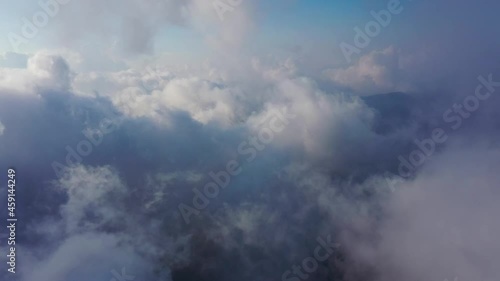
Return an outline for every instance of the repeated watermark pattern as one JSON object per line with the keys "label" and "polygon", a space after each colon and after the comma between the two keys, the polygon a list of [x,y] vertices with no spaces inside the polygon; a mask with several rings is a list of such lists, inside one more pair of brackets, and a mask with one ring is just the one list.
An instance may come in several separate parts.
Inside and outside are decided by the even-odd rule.
{"label": "repeated watermark pattern", "polygon": [[82,163],[84,158],[92,154],[93,150],[103,142],[105,136],[117,130],[121,124],[123,118],[119,117],[114,118],[106,118],[101,121],[98,128],[94,129],[90,129],[88,128],[82,131],[84,138],[77,143],[75,147],[68,145],[65,148],[67,153],[65,159],[65,165],[57,161],[52,162],[51,166],[58,178],[61,178],[65,170],[69,167],[77,165]]}
{"label": "repeated watermark pattern", "polygon": [[329,259],[340,246],[341,245],[337,243],[333,243],[331,235],[327,235],[326,240],[319,236],[316,240],[319,245],[313,250],[313,255],[305,258],[302,261],[299,265],[293,265],[291,269],[287,270],[282,274],[281,279],[283,281],[295,281],[306,280],[309,278],[309,274],[311,274],[316,271],[319,267],[319,263],[323,262]]}
{"label": "repeated watermark pattern", "polygon": [[[437,127],[432,130],[431,136],[421,140],[415,138],[414,142],[417,148],[411,151],[407,157],[400,155],[398,157],[399,162],[398,169],[398,176],[392,176],[386,175],[386,180],[393,192],[395,190],[394,186],[403,181],[403,178],[409,178],[421,166],[433,155],[439,145],[444,144],[449,138],[447,131],[441,127]],[[444,123],[448,124],[449,128],[453,132],[461,128],[465,120],[471,118],[476,111],[480,108],[481,104],[487,101],[497,89],[496,88],[500,87],[500,82],[493,81],[493,74],[490,74],[486,77],[482,76],[478,76],[479,84],[476,86],[474,94],[469,95],[460,103],[455,103],[443,113],[442,117]]]}
{"label": "repeated watermark pattern", "polygon": [[232,12],[234,11],[236,7],[240,6],[242,4],[243,0],[216,0],[212,2],[212,4],[218,16],[221,21],[224,21],[225,17],[226,12]]}
{"label": "repeated watermark pattern", "polygon": [[159,68],[158,64],[153,67],[148,65],[145,70],[146,70],[147,79],[142,79],[140,83],[142,85],[139,89],[140,92],[141,90],[141,94],[146,94],[153,91],[158,89],[161,85],[161,81],[165,80],[164,79],[159,73],[160,68]]}
{"label": "repeated watermark pattern", "polygon": [[51,18],[55,17],[60,13],[61,7],[68,4],[71,0],[40,0],[38,3],[40,8],[30,18],[22,17],[21,19],[22,25],[19,32],[11,32],[7,35],[12,48],[15,52],[19,52],[21,45],[29,44],[29,41],[37,36],[41,28],[46,27],[49,23]]}
{"label": "repeated watermark pattern", "polygon": [[111,270],[113,277],[110,281],[131,281],[135,280],[135,276],[127,274],[126,272],[126,268],[124,266],[121,270],[121,272],[116,271],[115,269]]}
{"label": "repeated watermark pattern", "polygon": [[355,33],[352,44],[345,42],[341,42],[339,46],[348,64],[352,62],[352,56],[355,54],[359,55],[363,49],[368,47],[372,41],[372,39],[376,37],[381,33],[382,29],[388,27],[392,20],[393,16],[398,15],[404,10],[404,8],[399,0],[391,0],[387,3],[387,7],[377,12],[373,10],[370,13],[374,19],[365,24],[363,29],[357,26],[353,28]]}

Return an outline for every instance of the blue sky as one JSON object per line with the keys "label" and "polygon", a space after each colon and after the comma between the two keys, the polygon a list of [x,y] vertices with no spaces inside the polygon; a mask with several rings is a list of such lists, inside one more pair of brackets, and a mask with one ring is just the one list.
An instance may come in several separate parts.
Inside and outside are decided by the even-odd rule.
{"label": "blue sky", "polygon": [[[211,2],[192,0],[196,8],[186,14],[185,6],[174,4],[157,9],[152,5],[139,8],[119,1],[102,2],[95,10],[92,3],[73,0],[60,8],[59,13],[26,44],[22,45],[21,52],[31,54],[41,49],[67,49],[94,56],[101,66],[115,64],[119,61],[131,61],[151,56],[175,57],[176,63],[180,60],[199,61],[234,52],[232,55],[291,57],[304,60],[315,69],[348,65],[339,46],[343,41],[352,44],[355,35],[354,26],[362,28],[373,19],[370,12],[385,9],[390,1],[381,0],[333,1],[322,0],[300,1],[266,1],[246,2],[226,13],[226,21],[219,20]],[[403,9],[401,14],[393,15],[390,25],[382,29],[379,35],[372,39],[368,48],[363,49],[357,58],[392,46],[409,53],[428,52],[437,57],[430,61],[442,60],[437,67],[450,68],[443,72],[459,71],[456,65],[478,54],[489,53],[493,55],[500,41],[497,36],[487,36],[496,32],[495,25],[489,19],[495,17],[497,2],[489,0],[478,3],[445,1],[404,1],[400,2]],[[9,9],[0,10],[0,52],[13,51],[8,39],[10,31],[20,34],[22,17],[31,18],[40,8],[36,1],[8,3]],[[477,59],[465,62],[478,69],[492,60]],[[113,62],[103,62],[111,58]]]}
{"label": "blue sky", "polygon": [[[303,37],[306,33],[313,41],[322,38],[326,41],[333,41],[337,35],[368,18],[368,7],[361,1],[341,1],[313,0],[311,1],[290,1],[260,2],[255,11],[255,23],[257,36],[263,43],[275,46],[295,40],[299,35]],[[184,52],[188,50],[201,51],[199,47],[203,40],[200,34],[188,27],[170,27],[164,26],[157,34],[158,41],[156,45],[158,50],[164,51]],[[0,14],[0,31],[5,35],[0,38],[0,51],[8,51],[12,49],[6,36],[10,32],[19,32],[21,27],[21,17],[29,18],[40,9],[35,1],[23,2],[8,2],[9,9],[1,9]],[[50,20],[47,26],[40,31],[40,35],[33,39],[25,49],[28,53],[40,48],[52,47],[56,44],[52,41],[58,30],[57,18]],[[61,7],[61,13],[65,13],[65,7]],[[68,5],[74,5],[76,1],[71,1]],[[91,16],[88,20],[92,20]]]}

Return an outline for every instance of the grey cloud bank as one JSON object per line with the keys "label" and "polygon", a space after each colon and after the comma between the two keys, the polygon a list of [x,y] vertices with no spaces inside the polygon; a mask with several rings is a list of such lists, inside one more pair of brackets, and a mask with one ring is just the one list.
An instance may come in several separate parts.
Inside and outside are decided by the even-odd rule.
{"label": "grey cloud bank", "polygon": [[[2,69],[6,73],[13,71],[25,78],[16,84],[2,84],[0,119],[8,130],[2,137],[2,165],[13,165],[20,171],[33,171],[19,196],[36,203],[33,210],[23,216],[26,226],[20,239],[27,246],[20,258],[29,265],[19,271],[20,280],[30,280],[36,276],[45,280],[79,280],[77,273],[88,267],[88,276],[109,276],[110,269],[134,263],[129,272],[132,276],[181,280],[198,276],[218,276],[222,281],[234,278],[252,279],[257,266],[259,278],[282,276],[295,263],[313,254],[315,246],[299,242],[304,237],[317,237],[331,232],[330,240],[343,246],[326,260],[307,261],[304,268],[315,270],[289,275],[284,278],[315,278],[321,280],[343,275],[355,280],[377,275],[401,278],[440,278],[452,273],[462,276],[496,276],[488,267],[478,267],[466,257],[456,260],[442,247],[429,248],[414,260],[402,259],[419,248],[407,239],[439,245],[441,237],[456,228],[459,233],[476,233],[482,237],[494,237],[499,227],[487,216],[481,224],[459,225],[454,212],[438,217],[451,223],[428,234],[435,218],[419,217],[424,207],[447,208],[447,204],[471,204],[468,194],[456,193],[456,202],[442,202],[444,194],[453,193],[457,175],[468,175],[471,181],[484,182],[484,189],[478,190],[478,201],[494,195],[495,176],[481,167],[495,167],[495,146],[486,146],[480,141],[497,132],[490,118],[499,114],[487,109],[499,103],[492,96],[454,138],[435,150],[432,158],[408,179],[398,184],[409,186],[393,192],[383,176],[387,171],[397,174],[399,155],[409,152],[415,137],[434,136],[428,125],[442,117],[447,107],[425,108],[426,95],[391,94],[362,99],[339,93],[326,93],[311,79],[290,73],[270,76],[261,86],[263,90],[252,97],[241,95],[254,89],[187,77],[182,74],[137,76],[131,72],[119,72],[101,76],[108,82],[103,90],[96,88],[95,95],[81,96],[78,88],[96,79],[84,74],[73,74],[62,57],[41,53],[31,57],[26,69]],[[211,181],[221,183],[217,199],[189,217],[189,225],[178,207],[193,200],[192,190],[201,191]],[[481,253],[489,242],[461,240],[466,252]],[[400,218],[432,240],[411,237],[397,224]],[[442,269],[433,266],[431,271],[419,270],[431,266],[421,260],[428,256],[443,255]],[[264,139],[250,152],[236,166],[227,162],[252,147],[252,136]],[[418,200],[415,196],[437,196],[430,206],[407,205],[404,200]],[[294,116],[286,125],[272,121],[272,112],[293,112]],[[68,144],[75,161],[58,169],[59,178],[50,165],[68,158]],[[121,124],[106,134],[99,130],[108,118],[118,118]],[[399,99],[398,106],[411,108],[406,115],[384,106]],[[230,188],[224,190],[225,174],[228,164],[231,171],[242,172],[230,177]],[[494,76],[484,76],[481,90],[496,86]],[[137,91],[145,79],[159,79],[145,91]],[[263,129],[262,120],[269,120],[269,126],[277,129],[272,135]],[[479,206],[469,216],[477,220],[484,210]],[[257,253],[273,263],[247,259]],[[81,261],[88,259],[102,261],[102,268]],[[92,154],[83,148],[82,140],[92,144]],[[373,235],[379,234],[384,244],[372,243]],[[237,271],[227,271],[227,263],[240,267]],[[201,270],[200,264],[212,264],[211,269]],[[479,167],[468,159],[483,159]],[[473,149],[465,148],[461,142],[474,144]],[[390,218],[380,218],[379,212],[390,214]],[[49,122],[32,123],[35,118]],[[34,164],[39,169],[35,172],[29,167]],[[203,255],[209,248],[212,255]],[[452,205],[446,212],[459,207]]]}

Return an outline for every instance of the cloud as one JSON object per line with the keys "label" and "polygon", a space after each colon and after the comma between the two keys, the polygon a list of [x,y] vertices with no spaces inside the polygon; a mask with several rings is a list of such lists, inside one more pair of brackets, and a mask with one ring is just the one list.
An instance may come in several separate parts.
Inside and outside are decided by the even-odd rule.
{"label": "cloud", "polygon": [[363,56],[354,64],[344,69],[330,69],[325,71],[325,75],[341,86],[349,89],[357,93],[364,94],[373,94],[393,92],[405,92],[413,90],[409,78],[405,76],[406,69],[404,63],[404,57],[392,46],[380,51],[375,51]]}
{"label": "cloud", "polygon": [[[35,279],[48,281],[51,280],[88,280],[88,278],[92,278],[100,280],[109,280],[113,279],[112,270],[120,269],[125,264],[129,266],[129,270],[138,269],[142,266],[145,266],[132,250],[119,245],[120,241],[114,235],[96,234],[89,233],[87,234],[75,235],[61,242],[56,251],[44,259],[34,264],[29,264],[34,268],[25,270],[30,270],[25,280],[31,280]],[[85,267],[85,271],[80,269]]]}
{"label": "cloud", "polygon": [[[277,280],[314,253],[318,237],[330,237],[341,246],[313,272],[306,273],[310,280],[455,280],[498,280],[498,218],[498,141],[499,100],[494,94],[470,116],[463,116],[461,130],[449,131],[449,140],[410,175],[393,186],[387,176],[398,172],[399,157],[417,148],[414,141],[430,137],[434,128],[447,125],[442,114],[476,90],[477,76],[492,73],[497,82],[498,36],[492,36],[498,28],[490,23],[498,16],[494,0],[477,3],[450,0],[413,3],[399,23],[387,29],[387,36],[397,39],[388,46],[377,38],[373,49],[350,66],[337,66],[328,44],[320,44],[313,38],[329,38],[321,25],[303,39],[300,34],[313,23],[289,25],[288,19],[301,20],[286,13],[297,10],[286,0],[271,5],[277,13],[263,11],[260,1],[226,1],[234,4],[220,19],[213,1],[200,0],[72,1],[63,7],[39,35],[40,42],[60,48],[27,54],[7,53],[0,56],[0,167],[16,167],[22,187],[15,193],[19,201],[19,280],[65,281],[112,280],[114,270],[128,272],[139,280]],[[194,205],[218,171],[226,170],[230,160],[242,169],[209,203],[186,224],[179,212],[179,204]],[[296,116],[264,146],[254,145],[270,113],[287,112]],[[290,40],[307,42],[291,51],[280,43]],[[297,6],[304,14],[321,16],[323,11]],[[375,7],[377,2],[348,4],[353,9]],[[103,133],[102,122],[112,120],[116,127]],[[0,197],[7,197],[7,187],[0,183]],[[268,41],[270,32],[279,32],[279,36]],[[261,50],[270,45],[280,50]],[[0,279],[11,277],[2,271]],[[249,150],[241,153],[240,144]]]}
{"label": "cloud", "polygon": [[68,64],[66,62],[62,57],[49,54],[45,52],[39,52],[28,59],[26,68],[0,68],[1,79],[0,80],[0,88],[3,93],[7,92],[14,93],[21,95],[31,94],[35,94],[45,90],[60,91],[68,91],[71,83],[71,75]]}
{"label": "cloud", "polygon": [[[251,2],[245,1],[230,10],[225,16],[224,21],[219,18],[213,3],[201,0],[180,1],[176,0],[154,0],[140,1],[134,0],[101,2],[92,0],[83,2],[73,1],[59,7],[58,11],[51,20],[49,34],[59,42],[64,42],[64,47],[76,50],[82,50],[91,46],[92,52],[106,53],[114,58],[126,59],[142,54],[154,54],[159,35],[163,35],[171,30],[182,30],[187,33],[197,33],[208,46],[219,50],[223,49],[228,50],[233,48],[240,47],[252,25],[253,19]],[[93,47],[87,42],[96,41],[100,42]],[[109,48],[110,52],[103,51]],[[87,20],[92,17],[92,21]]]}
{"label": "cloud", "polygon": [[[32,280],[36,273],[48,280],[79,281],[90,275],[108,281],[112,269],[131,264],[131,273],[143,279],[203,280],[268,279],[280,278],[282,273],[311,254],[318,236],[330,235],[344,245],[311,276],[316,280],[326,280],[333,274],[344,274],[353,280],[367,280],[363,274],[376,269],[379,276],[408,278],[439,277],[454,265],[463,265],[466,276],[478,277],[466,260],[453,259],[441,269],[425,271],[427,254],[451,259],[449,253],[438,251],[443,240],[433,232],[430,224],[435,217],[454,222],[464,216],[475,222],[483,210],[494,210],[490,203],[475,207],[468,199],[487,200],[490,189],[497,180],[486,167],[495,167],[496,144],[490,142],[479,151],[437,149],[434,162],[419,169],[415,178],[405,181],[404,185],[417,187],[392,195],[383,175],[397,170],[398,156],[414,146],[413,140],[427,134],[443,112],[440,107],[430,107],[421,95],[392,94],[363,98],[338,91],[326,91],[315,78],[304,75],[293,60],[271,62],[257,58],[241,64],[237,71],[206,63],[197,69],[160,66],[151,70],[139,68],[104,72],[75,72],[64,58],[53,53],[41,52],[30,57],[26,69],[1,68],[7,78],[0,86],[0,118],[10,132],[2,136],[0,164],[31,172],[25,185],[33,187],[19,190],[18,197],[33,203],[23,220],[29,234],[23,251],[30,266],[21,273],[23,280]],[[178,211],[179,203],[192,204],[195,188],[202,190],[212,179],[209,173],[224,170],[229,160],[237,160],[243,171],[187,225]],[[297,116],[262,150],[255,149],[256,157],[253,161],[238,153],[238,146],[258,133],[263,119],[270,113],[285,110]],[[491,118],[497,114],[484,107],[456,135],[456,139],[473,145],[491,138],[497,129]],[[99,136],[100,123],[107,118],[120,119],[120,124],[111,132]],[[90,153],[78,153],[79,144],[90,140],[85,132],[95,132]],[[385,63],[385,56],[395,55],[388,51],[374,56],[369,63]],[[465,204],[471,208],[470,217],[452,212]],[[481,183],[477,197],[465,189],[473,183]],[[384,81],[392,76],[377,71],[366,72]],[[55,161],[65,166],[60,177],[51,167]],[[484,246],[468,245],[467,249],[475,256]],[[471,182],[460,179],[471,167]],[[420,193],[418,186],[436,186],[436,191],[425,189]],[[464,193],[449,196],[457,185]],[[409,239],[419,242],[405,248]],[[490,274],[486,267],[479,266],[479,271]],[[403,106],[408,115],[394,109]],[[484,165],[472,165],[484,158]],[[340,240],[343,234],[352,239]],[[485,225],[492,219],[487,215]]]}
{"label": "cloud", "polygon": [[[67,197],[64,204],[59,206],[60,221],[52,217],[30,224],[31,232],[44,242],[35,247],[25,248],[22,254],[26,259],[28,265],[19,272],[24,280],[32,280],[36,277],[41,280],[87,280],[91,277],[105,280],[113,278],[112,271],[126,267],[127,271],[145,278],[154,278],[152,272],[156,270],[154,260],[165,258],[183,260],[182,252],[176,251],[177,247],[183,247],[183,238],[165,237],[153,237],[148,233],[153,228],[160,227],[157,222],[144,222],[140,223],[123,203],[129,195],[125,194],[127,190],[116,172],[109,167],[97,167],[75,166],[66,170],[62,178],[56,182],[55,187]],[[143,224],[143,228],[137,228],[138,223]],[[44,251],[43,256],[36,253],[40,251]],[[159,270],[168,272],[168,267]]]}
{"label": "cloud", "polygon": [[[500,226],[494,216],[498,208],[493,199],[498,196],[497,183],[499,179],[491,167],[498,167],[498,149],[489,149],[477,144],[472,150],[458,145],[433,159],[413,180],[400,183],[394,196],[387,202],[385,219],[373,230],[379,238],[376,243],[371,243],[372,235],[360,240],[351,236],[346,238],[357,260],[363,260],[370,266],[377,269],[380,274],[379,280],[395,279],[416,280],[453,280],[457,275],[460,280],[493,280],[498,278],[498,272],[493,269],[500,259],[494,238],[498,236]],[[370,230],[363,227],[358,229],[362,234]]]}
{"label": "cloud", "polygon": [[[78,232],[82,229],[87,231],[98,228],[110,221],[118,221],[120,218],[116,206],[109,206],[108,201],[114,198],[119,199],[125,189],[116,174],[111,171],[109,167],[91,168],[86,168],[82,166],[77,166],[68,170],[59,181],[60,188],[64,189],[68,196],[67,202],[61,206],[61,216],[66,222],[66,233]],[[93,221],[89,224],[81,221],[88,216],[93,217]]]}

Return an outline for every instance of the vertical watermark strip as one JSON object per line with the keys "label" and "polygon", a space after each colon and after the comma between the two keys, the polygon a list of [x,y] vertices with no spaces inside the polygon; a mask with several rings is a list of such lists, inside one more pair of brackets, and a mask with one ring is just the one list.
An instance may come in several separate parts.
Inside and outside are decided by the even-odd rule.
{"label": "vertical watermark strip", "polygon": [[7,243],[8,245],[8,251],[7,257],[8,259],[7,264],[9,265],[8,272],[15,274],[16,270],[16,223],[17,223],[15,198],[16,192],[16,171],[13,169],[8,169],[7,174],[8,179],[7,182],[8,187],[7,200],[8,217],[7,220],[7,228],[9,232]]}

